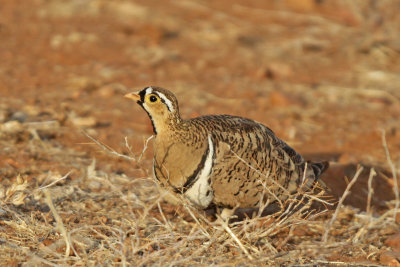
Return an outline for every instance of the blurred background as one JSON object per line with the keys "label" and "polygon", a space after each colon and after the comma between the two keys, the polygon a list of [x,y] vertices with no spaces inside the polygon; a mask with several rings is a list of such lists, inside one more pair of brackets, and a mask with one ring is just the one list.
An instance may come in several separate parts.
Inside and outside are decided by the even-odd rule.
{"label": "blurred background", "polygon": [[[376,180],[376,204],[384,205],[383,200],[393,199],[392,189],[393,181],[382,144],[382,130],[384,130],[393,161],[398,167],[400,163],[400,18],[398,14],[400,2],[393,0],[362,0],[350,1],[298,0],[204,1],[52,0],[33,0],[29,1],[1,1],[0,13],[0,180],[14,179],[18,173],[24,175],[28,180],[47,172],[65,173],[72,169],[76,170],[70,177],[80,177],[83,168],[96,157],[98,167],[108,172],[124,173],[134,178],[145,175],[135,164],[105,154],[82,133],[82,129],[95,138],[120,153],[130,154],[125,145],[125,135],[135,154],[139,154],[143,147],[144,140],[153,133],[147,115],[139,106],[123,97],[125,93],[138,90],[150,85],[161,86],[174,92],[179,100],[181,113],[184,119],[201,115],[226,113],[252,118],[268,126],[308,159],[331,160],[333,167],[325,179],[337,194],[342,192],[358,163],[381,171]],[[360,186],[358,194],[349,199],[349,203],[361,207],[365,206],[366,190]],[[144,165],[151,168],[151,147],[146,154]],[[367,167],[360,182],[365,184],[369,171]]]}

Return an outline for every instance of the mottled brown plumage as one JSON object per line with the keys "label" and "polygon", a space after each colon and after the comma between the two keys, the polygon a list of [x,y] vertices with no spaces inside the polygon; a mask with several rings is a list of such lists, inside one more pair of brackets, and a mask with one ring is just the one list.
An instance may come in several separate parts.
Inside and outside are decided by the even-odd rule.
{"label": "mottled brown plumage", "polygon": [[279,138],[267,127],[253,120],[227,115],[204,116],[187,120],[181,120],[177,99],[170,91],[156,87],[148,87],[137,93],[128,94],[127,97],[136,100],[146,111],[151,118],[156,136],[154,147],[154,172],[157,179],[164,185],[177,193],[182,193],[201,209],[214,205],[225,208],[238,207],[242,208],[257,207],[261,201],[281,202],[301,188],[307,190],[313,187],[319,176],[328,166],[328,162],[318,163],[306,163],[302,156],[295,151]]}

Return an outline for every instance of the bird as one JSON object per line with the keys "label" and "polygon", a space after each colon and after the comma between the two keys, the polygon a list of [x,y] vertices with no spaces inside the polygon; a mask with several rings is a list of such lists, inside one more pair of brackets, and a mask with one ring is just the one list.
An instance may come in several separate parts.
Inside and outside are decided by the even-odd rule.
{"label": "bird", "polygon": [[221,209],[224,217],[229,218],[237,208],[255,208],[260,207],[261,203],[282,203],[292,195],[302,190],[305,192],[313,189],[319,182],[319,176],[328,168],[329,163],[325,161],[315,163],[307,161],[284,141],[277,137],[271,129],[256,121],[238,116],[226,115],[208,115],[187,119],[181,119],[177,98],[171,91],[155,86],[149,86],[137,92],[127,93],[125,97],[135,101],[146,111],[151,121],[155,137],[153,142],[154,147],[153,170],[155,178],[166,188],[176,194],[181,194],[199,209],[207,209],[211,207],[217,207]]}

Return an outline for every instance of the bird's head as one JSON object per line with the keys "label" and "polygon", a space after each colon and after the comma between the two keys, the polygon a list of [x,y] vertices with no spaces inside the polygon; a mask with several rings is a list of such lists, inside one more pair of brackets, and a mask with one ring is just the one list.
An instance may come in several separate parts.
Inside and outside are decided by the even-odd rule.
{"label": "bird's head", "polygon": [[156,134],[161,131],[167,126],[170,126],[179,123],[181,120],[179,112],[178,103],[176,98],[173,93],[165,89],[158,87],[147,87],[142,90],[137,92],[131,93],[126,94],[125,97],[133,100],[137,102],[148,114],[152,122],[153,126],[154,133]]}

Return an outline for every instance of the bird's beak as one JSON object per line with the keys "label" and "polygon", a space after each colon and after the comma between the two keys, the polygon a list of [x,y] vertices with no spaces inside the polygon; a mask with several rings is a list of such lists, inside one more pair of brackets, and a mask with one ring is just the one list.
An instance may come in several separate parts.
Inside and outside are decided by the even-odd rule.
{"label": "bird's beak", "polygon": [[138,92],[131,92],[133,93],[129,93],[123,96],[126,98],[127,98],[131,99],[135,101],[140,101],[141,99],[140,94],[139,96]]}

